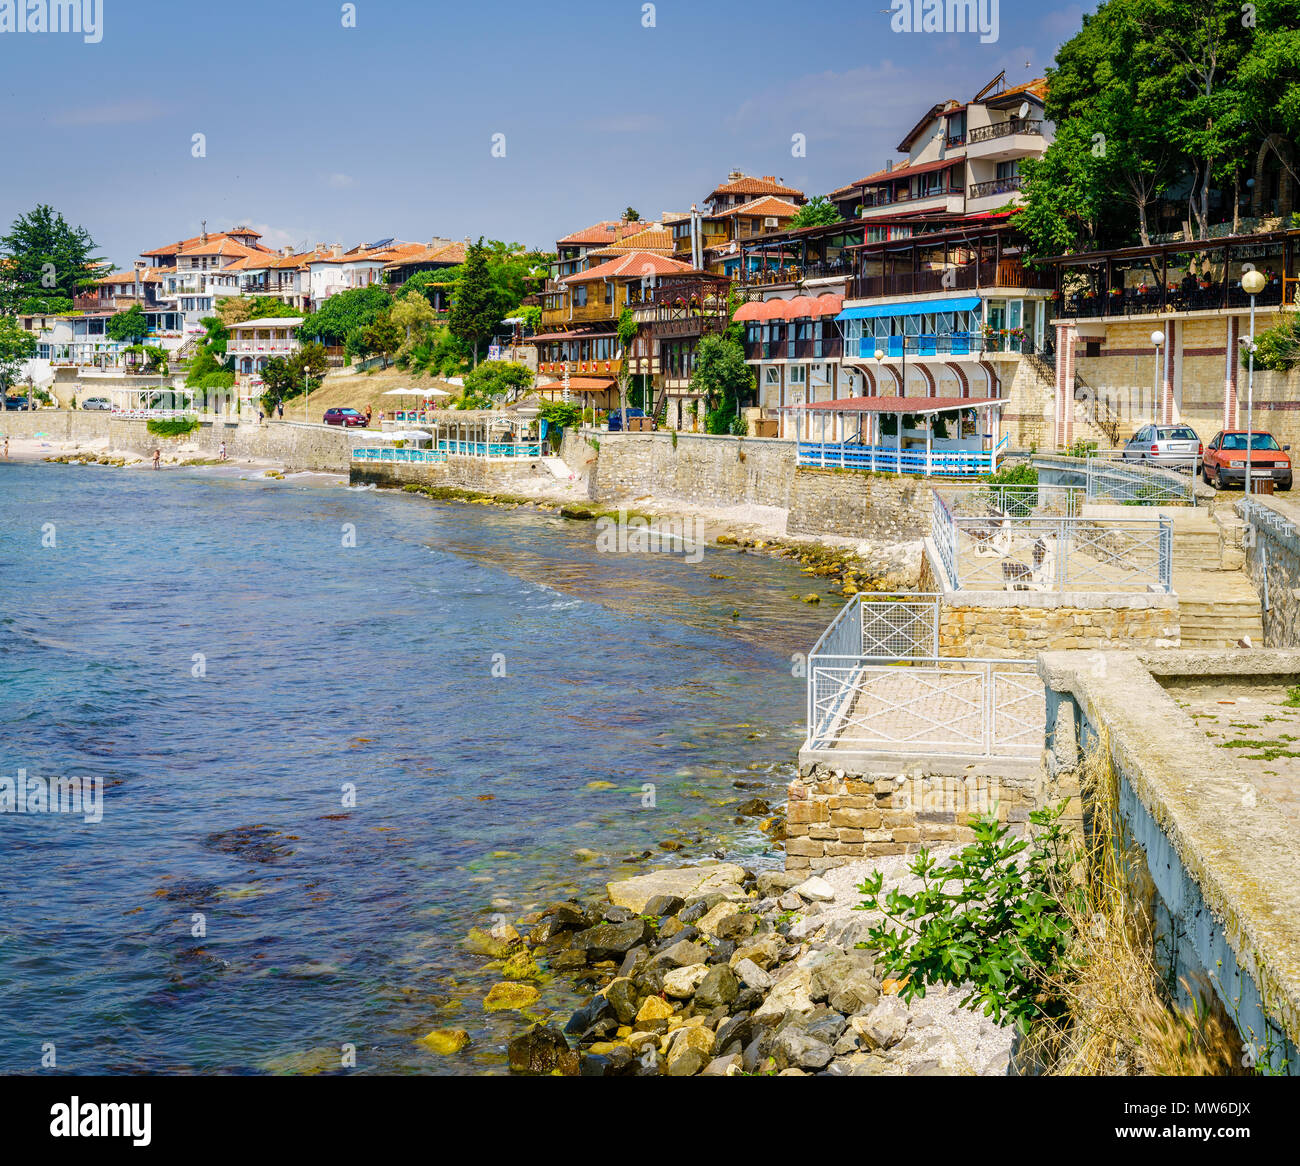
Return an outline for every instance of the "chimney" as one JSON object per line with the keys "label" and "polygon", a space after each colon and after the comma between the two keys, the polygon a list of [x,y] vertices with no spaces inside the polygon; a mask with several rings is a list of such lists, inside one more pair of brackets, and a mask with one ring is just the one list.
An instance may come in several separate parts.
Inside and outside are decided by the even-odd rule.
{"label": "chimney", "polygon": [[343,249],[341,243],[335,243],[331,249],[331,255],[335,258],[341,258],[343,255]]}
{"label": "chimney", "polygon": [[894,164],[892,159],[887,159],[885,165],[885,172],[888,173],[892,172],[893,166]]}
{"label": "chimney", "polygon": [[741,179],[746,176],[744,172],[739,170],[733,170],[728,173],[728,182],[733,182]]}
{"label": "chimney", "polygon": [[291,246],[287,246],[282,249],[282,257],[287,258],[291,257],[293,253],[293,249]]}
{"label": "chimney", "polygon": [[430,241],[429,246],[430,249],[436,249],[448,246],[453,242],[447,237],[434,236]]}
{"label": "chimney", "polygon": [[320,252],[324,252],[328,250],[328,245],[323,242],[318,242],[315,249],[318,253]]}
{"label": "chimney", "polygon": [[773,176],[769,175],[770,176],[763,176],[763,180],[769,182],[776,183],[777,179]]}

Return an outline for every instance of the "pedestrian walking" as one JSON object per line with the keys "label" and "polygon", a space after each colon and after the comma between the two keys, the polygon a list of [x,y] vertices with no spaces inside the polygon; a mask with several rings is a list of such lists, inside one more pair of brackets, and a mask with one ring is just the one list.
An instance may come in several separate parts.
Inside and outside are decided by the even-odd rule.
{"label": "pedestrian walking", "polygon": [[9,438],[7,434],[4,439],[4,448],[3,452],[4,460],[8,460],[9,456]]}
{"label": "pedestrian walking", "polygon": [[227,460],[227,451],[226,444],[224,441],[220,444],[219,453],[219,459],[223,461]]}
{"label": "pedestrian walking", "polygon": [[153,469],[157,471],[160,467],[161,450],[156,448],[153,453]]}
{"label": "pedestrian walking", "polygon": [[265,420],[265,416],[263,411],[259,407],[258,414],[258,425],[261,426]]}
{"label": "pedestrian walking", "polygon": [[284,409],[282,400],[277,402],[277,406],[276,404],[278,419],[283,420]]}

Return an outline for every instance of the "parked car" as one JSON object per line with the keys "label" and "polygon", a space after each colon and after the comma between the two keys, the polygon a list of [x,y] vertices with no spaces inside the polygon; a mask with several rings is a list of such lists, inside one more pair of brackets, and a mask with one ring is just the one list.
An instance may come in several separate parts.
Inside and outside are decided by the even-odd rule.
{"label": "parked car", "polygon": [[4,399],[4,408],[8,410],[26,410],[30,408],[29,398],[25,395],[7,395]]}
{"label": "parked car", "polygon": [[625,410],[611,410],[608,415],[608,432],[621,431],[625,429],[625,420],[646,417],[644,411],[638,408],[629,408]]}
{"label": "parked car", "polygon": [[1150,424],[1142,427],[1130,438],[1120,454],[1125,459],[1185,468],[1193,457],[1199,460],[1202,453],[1202,445],[1195,430],[1185,425],[1164,425]]}
{"label": "parked car", "polygon": [[92,411],[111,411],[112,407],[111,403],[107,398],[99,397],[88,397],[81,404],[81,409]]}
{"label": "parked car", "polygon": [[[1244,485],[1247,456],[1247,430],[1229,430],[1219,432],[1211,441],[1204,454],[1203,471],[1204,480],[1222,490],[1231,485]],[[1288,445],[1280,445],[1271,433],[1264,431],[1255,431],[1250,434],[1249,451],[1252,478],[1271,477],[1277,490],[1291,490],[1293,474]]]}
{"label": "parked car", "polygon": [[348,407],[329,408],[324,415],[324,423],[328,425],[338,425],[348,427],[367,427],[369,423],[365,415],[357,410]]}

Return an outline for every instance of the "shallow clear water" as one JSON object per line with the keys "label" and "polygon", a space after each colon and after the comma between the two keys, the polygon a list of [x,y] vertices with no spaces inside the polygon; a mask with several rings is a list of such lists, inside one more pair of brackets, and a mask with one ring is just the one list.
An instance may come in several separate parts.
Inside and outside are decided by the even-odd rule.
{"label": "shallow clear water", "polygon": [[[719,848],[763,861],[762,836],[734,823],[725,801],[752,796],[733,782],[760,779],[775,793],[791,772],[802,726],[803,683],[791,675],[790,654],[808,649],[829,615],[791,599],[808,586],[791,563],[716,549],[695,565],[674,554],[596,554],[594,523],[343,487],[330,479],[242,480],[232,470],[149,472],[0,463],[0,775],[100,777],[105,786],[102,822],[61,814],[0,816],[0,1073],[36,1071],[49,1041],[61,1072],[230,1071],[337,1066],[340,1045],[354,1044],[359,1072],[501,1072],[505,1040],[525,1022],[516,1014],[486,1016],[480,999],[497,977],[460,944],[468,928],[634,872]],[[468,1028],[474,1043],[458,1057],[440,1058],[415,1043],[416,1036],[443,1025]],[[538,1013],[572,1004],[567,983],[546,984]],[[643,782],[655,783],[656,808],[641,807]],[[656,847],[664,838],[687,844],[676,858]],[[620,861],[647,848],[657,853],[639,865]],[[578,847],[602,856],[579,863]]]}

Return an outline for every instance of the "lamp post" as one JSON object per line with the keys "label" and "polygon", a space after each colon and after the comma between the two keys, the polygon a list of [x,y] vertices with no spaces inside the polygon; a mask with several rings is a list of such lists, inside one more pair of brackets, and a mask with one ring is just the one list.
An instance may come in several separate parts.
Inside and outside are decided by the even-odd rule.
{"label": "lamp post", "polygon": [[1248,394],[1246,464],[1244,484],[1246,496],[1250,498],[1251,490],[1253,451],[1253,357],[1255,349],[1255,318],[1256,296],[1266,287],[1267,280],[1264,274],[1253,268],[1242,273],[1241,285],[1250,297],[1251,304],[1250,319],[1250,335],[1247,343],[1248,363]]}
{"label": "lamp post", "polygon": [[[1158,416],[1163,423],[1165,419],[1163,413],[1163,399],[1161,379],[1161,349],[1165,341],[1165,336],[1163,332],[1158,330],[1151,333],[1150,340],[1155,349],[1155,364],[1153,382],[1153,416]],[[1158,406],[1159,412],[1154,411]]]}

